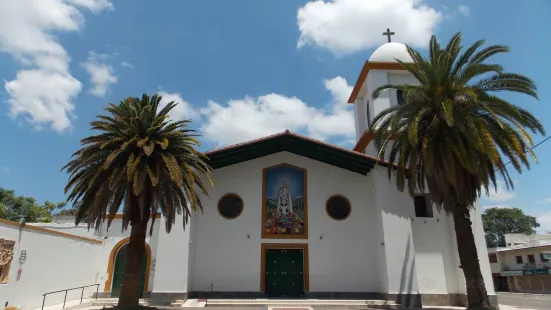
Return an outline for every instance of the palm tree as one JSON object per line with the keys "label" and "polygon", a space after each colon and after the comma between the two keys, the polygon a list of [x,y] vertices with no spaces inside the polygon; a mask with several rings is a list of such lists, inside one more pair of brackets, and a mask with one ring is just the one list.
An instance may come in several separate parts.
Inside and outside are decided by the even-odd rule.
{"label": "palm tree", "polygon": [[72,159],[62,170],[66,169],[70,176],[65,192],[70,192],[67,200],[79,205],[76,220],[77,224],[85,219],[90,227],[98,227],[107,215],[108,228],[122,203],[123,207],[123,231],[131,225],[131,232],[127,255],[127,265],[123,278],[118,307],[138,306],[140,285],[140,273],[145,251],[145,241],[148,222],[151,215],[150,235],[157,214],[161,211],[166,219],[166,231],[170,231],[177,214],[184,214],[184,230],[190,214],[190,210],[202,209],[200,194],[208,195],[202,175],[212,184],[210,169],[203,155],[194,148],[199,145],[194,130],[188,128],[190,121],[170,121],[168,114],[178,103],[171,102],[160,108],[161,96],[144,94],[141,98],[127,98],[118,105],[111,104],[105,109],[111,116],[98,115],[98,120],[91,122],[91,129],[99,131],[97,135],[81,139],[82,148],[74,154]]}
{"label": "palm tree", "polygon": [[405,104],[393,106],[378,114],[369,129],[375,136],[375,143],[379,149],[378,158],[385,159],[390,163],[388,173],[390,180],[394,174],[398,189],[403,191],[406,186],[410,195],[423,191],[428,187],[430,197],[437,207],[444,210],[453,216],[460,261],[466,280],[469,308],[491,308],[481,272],[469,213],[483,191],[487,194],[491,183],[495,188],[498,175],[504,179],[508,188],[513,186],[507,167],[507,161],[520,173],[523,167],[530,168],[527,153],[536,158],[530,147],[533,143],[527,129],[534,133],[544,134],[544,128],[531,113],[497,96],[499,91],[508,91],[526,94],[537,99],[536,86],[529,78],[518,74],[504,72],[502,66],[486,62],[491,56],[509,51],[508,46],[494,45],[479,49],[484,44],[484,40],[477,41],[461,54],[461,34],[457,33],[443,49],[433,35],[430,41],[429,58],[422,57],[419,52],[407,46],[407,50],[415,63],[398,62],[419,81],[419,85],[385,85],[374,90],[373,97],[391,89],[401,90]]}

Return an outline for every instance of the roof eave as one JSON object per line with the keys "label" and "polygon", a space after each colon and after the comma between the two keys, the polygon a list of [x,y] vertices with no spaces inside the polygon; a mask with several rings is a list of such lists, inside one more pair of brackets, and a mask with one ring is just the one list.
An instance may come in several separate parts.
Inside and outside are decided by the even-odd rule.
{"label": "roof eave", "polygon": [[396,62],[382,62],[366,61],[363,66],[347,102],[351,104],[354,104],[359,93],[365,81],[370,70],[405,70],[402,65]]}
{"label": "roof eave", "polygon": [[[377,162],[376,158],[370,156],[356,151],[350,150],[286,131],[285,132],[239,144],[234,145],[211,151],[204,153],[209,158],[209,162],[214,169],[222,168],[231,165],[266,156],[274,153],[286,151],[301,156],[322,162],[344,169],[365,175],[375,166]],[[314,152],[303,149],[304,145],[300,146],[295,146],[301,143],[306,143],[306,147],[318,149]],[[266,148],[266,144],[271,141],[278,144]],[[232,157],[236,157],[240,159],[232,160]],[[335,160],[336,157],[341,160]],[[328,156],[331,160],[327,160]]]}

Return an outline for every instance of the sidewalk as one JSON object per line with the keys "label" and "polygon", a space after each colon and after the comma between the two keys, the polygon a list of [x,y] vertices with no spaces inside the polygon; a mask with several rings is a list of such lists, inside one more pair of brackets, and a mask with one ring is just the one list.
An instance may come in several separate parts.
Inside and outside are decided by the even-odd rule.
{"label": "sidewalk", "polygon": [[534,310],[536,309],[522,308],[512,306],[504,305],[499,305],[499,309],[502,310]]}

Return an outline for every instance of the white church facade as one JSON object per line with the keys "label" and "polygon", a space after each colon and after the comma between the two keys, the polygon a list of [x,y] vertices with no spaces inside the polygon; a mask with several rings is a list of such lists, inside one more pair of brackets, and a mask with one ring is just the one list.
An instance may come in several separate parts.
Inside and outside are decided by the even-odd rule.
{"label": "white church facade", "polygon": [[[286,131],[270,136],[208,152],[215,186],[209,190],[210,198],[203,198],[204,212],[193,213],[188,228],[182,232],[180,217],[169,235],[164,230],[164,219],[157,218],[152,236],[148,236],[147,257],[144,263],[143,277],[144,297],[167,301],[191,298],[243,298],[384,299],[406,305],[463,305],[466,299],[465,281],[459,262],[452,218],[434,208],[425,194],[414,198],[397,189],[388,179],[386,168],[375,163],[373,142],[366,130],[372,118],[385,108],[400,103],[395,92],[389,92],[374,100],[370,93],[378,86],[389,83],[416,83],[415,79],[400,67],[393,59],[410,60],[404,45],[397,43],[387,43],[375,51],[362,70],[348,102],[354,104],[357,144],[353,149],[342,148]],[[22,286],[18,281],[28,281],[27,290],[33,285],[40,303],[43,293],[75,286],[99,283],[99,296],[115,296],[120,288],[120,275],[124,265],[124,251],[129,232],[121,233],[118,218],[109,230],[88,231],[84,228],[62,223],[29,224],[23,229],[46,235],[50,238],[64,238],[68,240],[65,250],[53,248],[54,243],[39,241],[25,246],[20,229],[12,223],[0,222],[0,238],[14,240],[12,264],[9,268],[8,288],[0,286],[0,303],[21,304],[23,297],[16,297]],[[80,260],[79,271],[82,277],[61,281],[64,271],[57,270],[58,276],[39,289],[29,278],[38,275],[28,270],[35,251],[58,253],[58,261],[50,264],[63,264],[70,270],[74,260]],[[471,214],[480,262],[488,293],[496,301],[478,204]],[[22,250],[26,250],[27,262],[18,264]],[[55,260],[53,253],[48,259]]]}

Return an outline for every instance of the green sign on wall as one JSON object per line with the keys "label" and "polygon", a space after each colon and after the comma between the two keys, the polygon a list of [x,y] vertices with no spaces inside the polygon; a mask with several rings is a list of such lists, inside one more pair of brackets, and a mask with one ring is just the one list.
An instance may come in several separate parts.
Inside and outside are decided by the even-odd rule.
{"label": "green sign on wall", "polygon": [[551,252],[543,252],[542,255],[544,259],[551,259]]}
{"label": "green sign on wall", "polygon": [[551,274],[551,270],[549,269],[534,269],[530,270],[525,270],[523,271],[524,275],[547,275]]}

